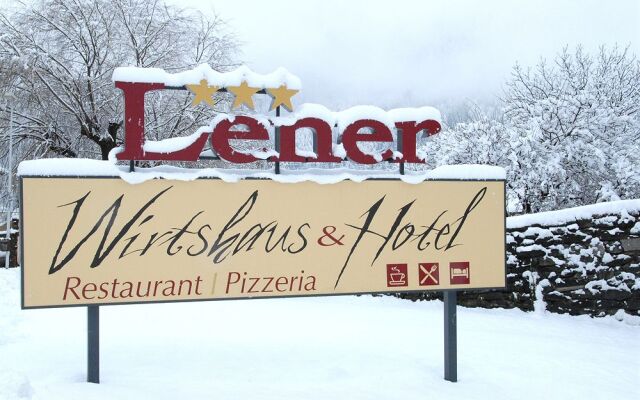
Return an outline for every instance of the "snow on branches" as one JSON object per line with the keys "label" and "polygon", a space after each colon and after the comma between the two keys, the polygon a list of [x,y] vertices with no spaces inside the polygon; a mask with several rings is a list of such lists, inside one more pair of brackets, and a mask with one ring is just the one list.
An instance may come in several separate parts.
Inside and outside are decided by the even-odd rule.
{"label": "snow on branches", "polygon": [[514,67],[502,99],[502,108],[499,116],[492,118],[477,110],[471,120],[452,126],[435,139],[440,164],[463,163],[488,163],[505,167],[508,172],[507,181],[512,212],[525,213],[550,210],[621,198],[636,198],[640,196],[640,147],[640,66],[637,59],[625,49],[603,48],[595,55],[587,54],[579,47],[572,53],[565,49],[551,62],[542,61],[534,68]]}

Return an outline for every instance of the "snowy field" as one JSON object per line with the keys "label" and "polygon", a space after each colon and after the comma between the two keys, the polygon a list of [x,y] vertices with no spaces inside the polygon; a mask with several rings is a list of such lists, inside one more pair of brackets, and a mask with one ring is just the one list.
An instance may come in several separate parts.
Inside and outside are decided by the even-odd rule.
{"label": "snowy field", "polygon": [[608,399],[640,399],[640,328],[611,318],[601,319],[530,313],[513,310],[458,309],[459,335],[459,383],[443,381],[443,318],[441,302],[414,303],[387,297],[346,297],[213,302],[101,307],[101,385],[86,384],[86,308],[58,309],[20,311],[19,304],[19,270],[0,270],[0,399],[222,399]]}

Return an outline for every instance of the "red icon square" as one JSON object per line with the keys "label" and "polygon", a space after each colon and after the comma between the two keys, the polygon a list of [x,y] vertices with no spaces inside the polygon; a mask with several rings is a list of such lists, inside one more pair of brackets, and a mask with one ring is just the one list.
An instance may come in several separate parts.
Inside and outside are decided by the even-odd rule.
{"label": "red icon square", "polygon": [[470,267],[469,262],[451,262],[449,266],[450,270],[450,284],[470,284]]}
{"label": "red icon square", "polygon": [[439,285],[439,263],[419,263],[419,268],[418,273],[420,286],[430,286]]}
{"label": "red icon square", "polygon": [[387,287],[397,287],[408,286],[408,281],[407,264],[387,264]]}

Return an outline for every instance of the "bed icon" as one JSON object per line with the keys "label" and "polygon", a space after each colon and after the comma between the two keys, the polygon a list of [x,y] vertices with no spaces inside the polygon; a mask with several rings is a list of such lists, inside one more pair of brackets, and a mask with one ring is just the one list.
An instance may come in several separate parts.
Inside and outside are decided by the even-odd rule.
{"label": "bed icon", "polygon": [[470,266],[469,262],[452,262],[449,264],[450,276],[450,284],[470,284]]}

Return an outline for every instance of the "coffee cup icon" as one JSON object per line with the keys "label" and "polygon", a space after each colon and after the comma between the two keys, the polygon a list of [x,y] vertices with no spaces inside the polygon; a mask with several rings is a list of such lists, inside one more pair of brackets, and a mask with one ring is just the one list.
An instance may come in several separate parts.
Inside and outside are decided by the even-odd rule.
{"label": "coffee cup icon", "polygon": [[407,286],[407,280],[406,265],[396,265],[390,264],[392,265],[388,265],[387,272],[387,286]]}

